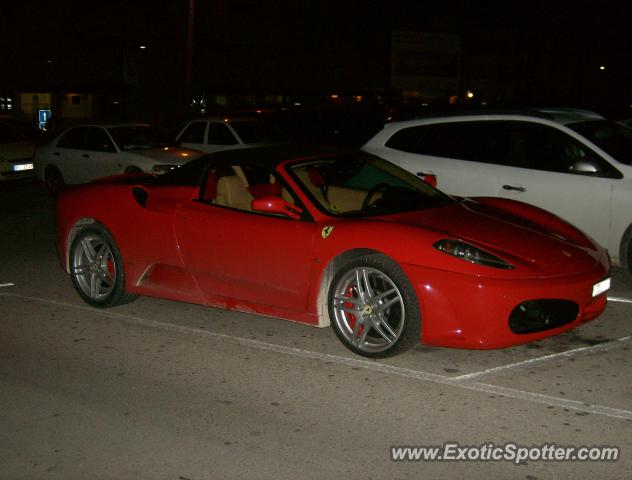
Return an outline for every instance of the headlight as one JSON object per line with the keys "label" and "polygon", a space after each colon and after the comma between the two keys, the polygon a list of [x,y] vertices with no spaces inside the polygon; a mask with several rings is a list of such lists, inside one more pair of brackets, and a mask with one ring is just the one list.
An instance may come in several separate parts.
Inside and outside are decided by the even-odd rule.
{"label": "headlight", "polygon": [[165,164],[157,164],[152,167],[152,171],[155,173],[164,173],[179,167],[179,165]]}
{"label": "headlight", "polygon": [[437,242],[433,245],[435,249],[472,263],[483,265],[495,268],[506,269],[513,269],[514,267],[501,259],[481,249],[457,240],[445,239]]}

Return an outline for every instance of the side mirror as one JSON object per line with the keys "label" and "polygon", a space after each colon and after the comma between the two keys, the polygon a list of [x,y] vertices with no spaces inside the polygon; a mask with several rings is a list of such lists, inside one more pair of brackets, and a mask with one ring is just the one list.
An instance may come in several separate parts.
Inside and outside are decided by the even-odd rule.
{"label": "side mirror", "polygon": [[276,196],[265,196],[252,200],[251,207],[253,211],[265,213],[280,214],[293,219],[300,219],[303,210],[299,207],[289,203],[280,197]]}
{"label": "side mirror", "polygon": [[583,174],[588,175],[593,175],[599,173],[597,167],[591,162],[584,160],[578,160],[569,166],[569,171],[573,173]]}

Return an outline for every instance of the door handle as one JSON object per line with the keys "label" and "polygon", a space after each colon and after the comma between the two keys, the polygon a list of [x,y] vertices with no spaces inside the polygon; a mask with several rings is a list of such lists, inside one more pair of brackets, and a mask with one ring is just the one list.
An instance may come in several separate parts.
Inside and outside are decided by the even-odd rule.
{"label": "door handle", "polygon": [[85,158],[90,158],[90,155],[88,154],[82,154],[82,157]]}
{"label": "door handle", "polygon": [[527,190],[525,189],[527,188],[523,187],[508,185],[503,185],[502,189],[506,190],[522,192],[524,192]]}
{"label": "door handle", "polygon": [[60,156],[60,153],[58,152],[53,152],[53,155],[56,156]]}

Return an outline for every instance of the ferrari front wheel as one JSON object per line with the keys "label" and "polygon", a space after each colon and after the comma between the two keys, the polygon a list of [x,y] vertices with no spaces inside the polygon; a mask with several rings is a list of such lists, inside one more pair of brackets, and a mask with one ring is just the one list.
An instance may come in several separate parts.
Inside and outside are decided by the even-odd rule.
{"label": "ferrari front wheel", "polygon": [[421,318],[419,305],[413,288],[405,274],[395,262],[380,254],[373,254],[349,261],[339,269],[330,286],[328,297],[328,305],[332,328],[345,346],[357,354],[368,357],[390,357],[400,353],[420,342]]}
{"label": "ferrari front wheel", "polygon": [[125,286],[125,278],[121,256],[117,246],[112,237],[106,229],[98,225],[92,225],[81,230],[73,242],[70,251],[69,265],[72,281],[77,291],[84,301],[93,306],[102,308],[115,306],[133,301],[137,296],[126,293]]}

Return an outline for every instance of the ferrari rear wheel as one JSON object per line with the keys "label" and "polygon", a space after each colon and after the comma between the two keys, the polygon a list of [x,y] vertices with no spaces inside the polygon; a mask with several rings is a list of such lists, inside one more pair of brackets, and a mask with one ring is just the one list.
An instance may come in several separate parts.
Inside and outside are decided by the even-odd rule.
{"label": "ferrari rear wheel", "polygon": [[412,286],[404,273],[398,265],[383,255],[373,254],[352,260],[341,267],[335,276],[329,289],[328,304],[332,328],[345,346],[357,354],[368,357],[390,357],[405,351],[420,341],[421,317],[418,302]]}
{"label": "ferrari rear wheel", "polygon": [[73,242],[70,251],[70,273],[75,288],[84,301],[93,306],[104,308],[131,302],[138,297],[126,293],[124,271],[120,253],[116,244],[107,230],[99,225],[92,225],[80,231]]}

